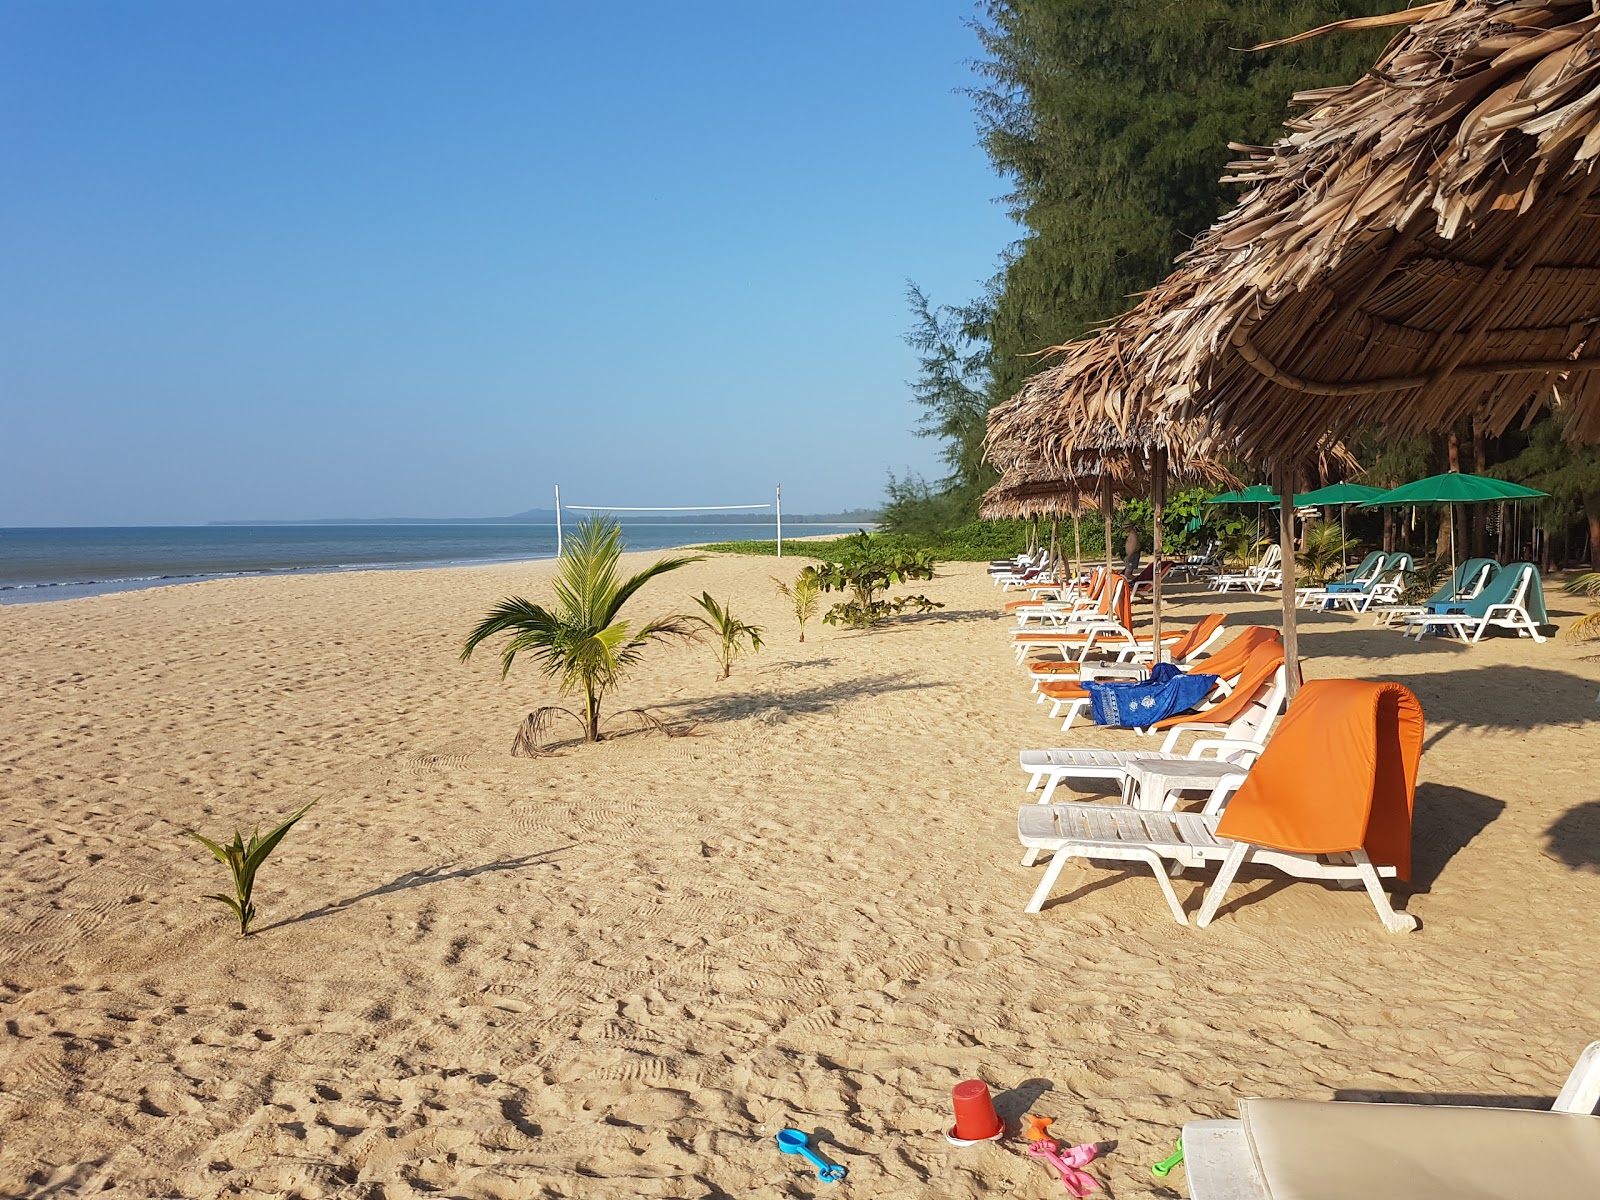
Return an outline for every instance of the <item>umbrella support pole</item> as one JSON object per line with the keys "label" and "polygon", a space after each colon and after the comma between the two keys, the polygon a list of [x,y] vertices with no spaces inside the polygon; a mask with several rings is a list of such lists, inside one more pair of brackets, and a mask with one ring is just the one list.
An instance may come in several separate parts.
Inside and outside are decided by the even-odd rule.
{"label": "umbrella support pole", "polygon": [[1298,647],[1297,612],[1295,603],[1296,575],[1293,516],[1293,492],[1288,463],[1281,461],[1276,465],[1276,487],[1280,500],[1280,543],[1282,586],[1282,632],[1286,669],[1287,696],[1292,700],[1297,693],[1300,679]]}
{"label": "umbrella support pole", "polygon": [[1163,517],[1167,478],[1167,449],[1160,446],[1153,451],[1152,477],[1152,663],[1164,662],[1161,639],[1162,623],[1162,599],[1161,595],[1163,539]]}
{"label": "umbrella support pole", "polygon": [[1113,570],[1112,527],[1112,485],[1109,476],[1102,475],[1101,484],[1101,506],[1104,522],[1106,566],[1108,576]]}

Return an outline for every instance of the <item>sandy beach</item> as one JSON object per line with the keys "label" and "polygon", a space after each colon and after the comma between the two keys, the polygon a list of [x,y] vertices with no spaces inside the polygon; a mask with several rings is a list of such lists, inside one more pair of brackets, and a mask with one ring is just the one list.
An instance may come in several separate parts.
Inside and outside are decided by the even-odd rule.
{"label": "sandy beach", "polygon": [[[1134,745],[1131,733],[1061,733],[1033,703],[981,564],[947,564],[924,590],[947,607],[864,635],[814,623],[801,645],[767,558],[719,557],[651,582],[630,612],[685,611],[704,588],[767,629],[767,649],[720,682],[709,646],[654,648],[612,701],[695,726],[689,737],[636,734],[530,761],[508,753],[522,715],[558,698],[529,661],[502,683],[493,653],[457,662],[463,635],[503,595],[546,596],[550,564],[232,580],[0,610],[0,829],[0,1196],[802,1198],[824,1190],[771,1140],[787,1124],[807,1131],[851,1176],[834,1194],[885,1197],[1060,1196],[1060,1184],[1012,1147],[946,1148],[949,1087],[973,1075],[990,1081],[1006,1110],[1046,1113],[1070,1141],[1115,1143],[1091,1169],[1115,1198],[1184,1195],[1180,1173],[1161,1186],[1149,1174],[1189,1118],[1233,1115],[1237,1097],[1553,1096],[1581,1046],[1600,1035],[1594,964],[1600,961],[1600,647],[1496,638],[1474,647],[1409,640],[1346,615],[1311,615],[1302,634],[1306,676],[1398,679],[1418,693],[1429,721],[1416,812],[1417,880],[1401,902],[1423,925],[1410,936],[1386,934],[1362,893],[1262,876],[1239,885],[1210,929],[1179,928],[1148,875],[1071,865],[1043,914],[1022,913],[1038,870],[1019,867],[1014,814],[1025,796],[1018,749],[1063,744]],[[315,799],[260,878],[258,934],[242,941],[207,893],[224,885],[222,869],[184,835],[275,821]],[[1178,591],[1175,623],[1221,606],[1232,625],[1277,622],[1277,598]],[[1582,605],[1551,587],[1552,618],[1565,626]],[[1203,883],[1177,881],[1192,910]]]}

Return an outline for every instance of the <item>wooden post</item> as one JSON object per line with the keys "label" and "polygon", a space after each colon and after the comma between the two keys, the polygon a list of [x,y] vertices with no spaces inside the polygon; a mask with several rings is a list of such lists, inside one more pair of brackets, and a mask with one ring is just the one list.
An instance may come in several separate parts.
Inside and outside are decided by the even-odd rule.
{"label": "wooden post", "polygon": [[1112,484],[1108,475],[1101,474],[1101,507],[1104,521],[1106,566],[1108,574],[1113,570],[1112,525]]}
{"label": "wooden post", "polygon": [[1074,538],[1073,581],[1075,585],[1082,573],[1081,560],[1081,535],[1080,530],[1082,510],[1081,500],[1075,484],[1072,491],[1073,509],[1071,516],[1073,526]]}
{"label": "wooden post", "polygon": [[1161,641],[1162,614],[1161,599],[1161,562],[1163,546],[1163,516],[1167,477],[1167,449],[1159,446],[1152,454],[1152,501],[1153,519],[1152,542],[1152,638],[1153,664],[1163,661]]}
{"label": "wooden post", "polygon": [[1299,659],[1295,596],[1296,576],[1292,474],[1288,464],[1281,460],[1276,464],[1275,481],[1280,498],[1280,546],[1282,577],[1282,631],[1286,668],[1287,695],[1291,701],[1297,693],[1299,684]]}

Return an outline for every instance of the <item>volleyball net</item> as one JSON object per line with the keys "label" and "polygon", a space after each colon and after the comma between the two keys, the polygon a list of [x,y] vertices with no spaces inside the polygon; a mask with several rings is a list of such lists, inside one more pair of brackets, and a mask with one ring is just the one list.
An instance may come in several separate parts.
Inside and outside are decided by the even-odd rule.
{"label": "volleyball net", "polygon": [[637,513],[682,513],[746,511],[769,509],[774,510],[777,557],[782,557],[782,529],[781,486],[775,487],[774,502],[686,506],[639,506],[563,504],[559,485],[555,485],[555,503],[558,549],[560,555],[563,546],[562,519],[563,510],[578,512]]}

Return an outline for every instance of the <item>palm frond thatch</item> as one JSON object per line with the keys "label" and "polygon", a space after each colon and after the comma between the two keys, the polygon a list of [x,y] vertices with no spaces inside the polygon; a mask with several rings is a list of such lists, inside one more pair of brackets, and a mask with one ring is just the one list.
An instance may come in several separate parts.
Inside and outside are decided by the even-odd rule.
{"label": "palm frond thatch", "polygon": [[1047,462],[1107,431],[1164,435],[1178,457],[1172,431],[1183,431],[1188,445],[1257,463],[1307,457],[1312,447],[1372,423],[1401,435],[1432,431],[1472,415],[1492,434],[1502,431],[1555,389],[1573,441],[1600,440],[1600,139],[1600,13],[1586,0],[1444,0],[1415,11],[1416,23],[1396,37],[1372,71],[1354,84],[1298,95],[1306,109],[1272,147],[1243,147],[1228,179],[1252,185],[1239,204],[1210,229],[1136,308],[1096,336],[1060,349],[1063,357],[991,417],[991,438],[1012,436],[1011,424],[1030,423],[1032,443]]}

